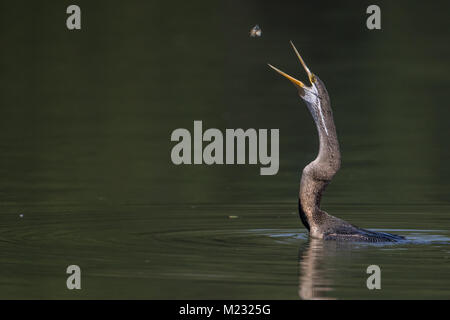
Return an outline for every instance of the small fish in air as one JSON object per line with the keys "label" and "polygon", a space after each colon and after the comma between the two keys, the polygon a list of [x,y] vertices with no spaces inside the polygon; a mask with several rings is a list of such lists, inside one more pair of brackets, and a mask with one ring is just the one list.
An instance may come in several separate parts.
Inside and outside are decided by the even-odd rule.
{"label": "small fish in air", "polygon": [[260,37],[262,35],[262,31],[260,27],[258,26],[260,25],[256,25],[251,29],[250,33],[250,37]]}

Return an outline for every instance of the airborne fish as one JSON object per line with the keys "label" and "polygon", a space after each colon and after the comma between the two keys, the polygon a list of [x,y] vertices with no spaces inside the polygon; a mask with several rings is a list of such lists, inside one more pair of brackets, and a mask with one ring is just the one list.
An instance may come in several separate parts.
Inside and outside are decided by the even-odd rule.
{"label": "airborne fish", "polygon": [[260,25],[256,25],[251,29],[250,33],[250,37],[260,37],[262,35],[262,31],[260,27],[258,26]]}

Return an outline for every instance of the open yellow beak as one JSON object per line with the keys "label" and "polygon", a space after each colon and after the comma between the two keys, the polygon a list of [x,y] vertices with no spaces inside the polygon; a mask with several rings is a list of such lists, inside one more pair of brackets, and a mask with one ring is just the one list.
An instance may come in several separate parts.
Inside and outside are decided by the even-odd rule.
{"label": "open yellow beak", "polygon": [[[296,86],[304,89],[308,89],[310,87],[308,87],[302,82],[289,75],[275,67],[269,64],[268,64],[270,67],[283,76],[289,80]],[[304,62],[298,51],[295,47],[291,40],[290,43],[291,44],[293,48],[303,67],[307,73],[311,84],[313,84],[314,80],[314,76]]]}

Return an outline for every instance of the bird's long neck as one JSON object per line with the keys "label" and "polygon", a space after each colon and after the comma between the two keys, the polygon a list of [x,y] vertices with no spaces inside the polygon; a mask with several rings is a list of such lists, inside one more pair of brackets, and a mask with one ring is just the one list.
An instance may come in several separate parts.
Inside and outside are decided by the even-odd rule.
{"label": "bird's long neck", "polygon": [[299,212],[303,223],[307,229],[313,232],[315,227],[319,225],[326,213],[320,210],[320,204],[322,193],[340,167],[341,158],[338,140],[329,98],[327,97],[321,100],[316,108],[312,108],[308,106],[313,116],[317,127],[319,138],[319,152],[315,160],[310,163],[304,168],[300,184],[299,203]]}

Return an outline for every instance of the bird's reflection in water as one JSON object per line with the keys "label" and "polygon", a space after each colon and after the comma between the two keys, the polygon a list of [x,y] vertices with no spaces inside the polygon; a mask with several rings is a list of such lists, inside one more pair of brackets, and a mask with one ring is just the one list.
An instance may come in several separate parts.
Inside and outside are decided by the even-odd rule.
{"label": "bird's reflection in water", "polygon": [[348,243],[336,241],[326,241],[310,238],[308,242],[299,249],[299,285],[298,294],[301,299],[335,299],[332,295],[337,270],[329,267],[334,264],[328,262],[341,255],[345,256],[351,253],[351,247]]}

